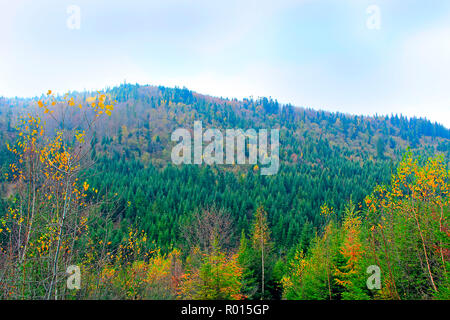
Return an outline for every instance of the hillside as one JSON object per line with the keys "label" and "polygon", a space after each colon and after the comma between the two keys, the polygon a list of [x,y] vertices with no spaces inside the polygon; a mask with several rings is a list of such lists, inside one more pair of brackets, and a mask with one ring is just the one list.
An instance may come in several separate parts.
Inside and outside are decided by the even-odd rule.
{"label": "hillside", "polygon": [[[124,84],[101,93],[91,92],[72,92],[63,97],[45,96],[33,99],[0,98],[0,140],[6,142],[0,146],[0,161],[2,169],[0,215],[4,227],[10,219],[21,236],[23,210],[31,210],[33,219],[36,197],[41,199],[37,208],[42,214],[38,253],[29,248],[30,258],[50,267],[37,258],[49,254],[61,237],[54,232],[63,226],[66,210],[76,210],[70,217],[73,229],[66,229],[68,239],[73,236],[72,248],[64,253],[64,260],[81,259],[93,278],[110,274],[111,287],[126,281],[120,277],[128,274],[139,275],[139,270],[156,264],[164,270],[163,283],[170,282],[166,291],[157,280],[151,298],[205,298],[193,285],[213,268],[219,266],[226,275],[236,275],[229,296],[219,292],[213,298],[263,298],[274,299],[373,298],[375,294],[363,288],[363,272],[350,279],[345,260],[351,261],[353,253],[361,258],[360,246],[364,245],[381,254],[380,238],[370,244],[370,226],[385,218],[384,211],[375,215],[374,203],[379,200],[380,207],[401,213],[394,217],[389,241],[401,243],[403,233],[415,235],[415,225],[400,212],[412,212],[389,193],[384,199],[385,186],[398,180],[416,193],[415,183],[439,189],[448,185],[446,178],[450,156],[450,130],[424,119],[408,119],[399,115],[368,117],[327,112],[281,104],[270,98],[230,100],[202,95],[183,89]],[[171,162],[172,132],[179,128],[193,129],[194,121],[202,121],[203,128],[280,129],[280,167],[276,175],[261,175],[259,165],[176,165]],[[446,242],[443,204],[440,223],[423,221],[433,237],[430,245],[437,270],[428,270],[443,281],[440,263],[448,258],[441,241]],[[420,289],[411,289],[409,282],[397,290],[382,293],[381,298],[397,298],[401,290],[411,298],[440,297],[425,284],[427,278],[420,272]],[[72,175],[68,168],[71,153],[91,163]],[[116,291],[103,288],[96,297],[129,297],[129,287]],[[264,268],[257,263],[260,248],[256,239],[260,239],[268,255]],[[268,271],[264,283],[267,292],[258,292],[261,269]],[[67,190],[72,189],[74,205],[82,209],[67,209]],[[409,264],[397,257],[406,266],[398,272],[408,273]],[[395,252],[409,253],[400,243]],[[10,240],[0,232],[1,243],[6,244]],[[144,293],[132,293],[132,297],[151,297]],[[427,212],[437,212],[432,200]],[[413,262],[424,268],[420,255]],[[305,269],[309,278],[305,280],[299,276]],[[331,265],[336,265],[331,286]],[[404,177],[409,174],[418,175],[410,181]],[[316,280],[329,289],[315,287]],[[395,183],[391,189],[402,195]],[[56,102],[41,103],[48,97]],[[42,149],[34,154],[40,140]],[[350,282],[358,289],[345,287]],[[370,262],[368,257],[358,268]],[[33,270],[39,276],[41,266]],[[417,242],[411,241],[410,246],[416,248]],[[347,244],[353,251],[347,255]],[[330,274],[323,279],[323,270]],[[326,268],[317,271],[315,265]],[[0,252],[7,257],[7,249]],[[87,290],[83,297],[91,297]],[[65,149],[64,143],[74,148]],[[70,133],[66,138],[61,131]]]}
{"label": "hillside", "polygon": [[[288,105],[281,105],[275,100],[264,98],[253,100],[229,100],[202,95],[185,89],[124,84],[104,91],[117,101],[115,111],[105,124],[96,128],[90,144],[95,147],[92,156],[97,159],[94,172],[89,181],[99,189],[122,195],[116,219],[140,224],[163,248],[181,241],[178,231],[185,215],[197,208],[213,204],[230,210],[238,226],[235,237],[243,229],[248,231],[252,213],[259,204],[263,204],[268,212],[277,244],[283,247],[290,247],[298,241],[299,237],[310,238],[314,228],[320,228],[324,221],[318,213],[323,202],[340,210],[349,199],[360,202],[375,185],[388,182],[395,167],[407,149],[419,155],[432,155],[442,152],[448,161],[450,153],[450,130],[424,119],[408,119],[399,115],[390,116],[366,117],[320,111]],[[202,121],[204,128],[242,128],[280,128],[280,170],[276,176],[266,177],[255,174],[251,165],[237,166],[232,165],[179,167],[170,164],[170,152],[175,143],[170,141],[170,135],[177,128],[193,129],[193,121]],[[14,120],[17,115],[34,109],[37,99],[12,99],[0,98],[0,139],[9,141],[15,135]],[[96,92],[73,92],[68,96],[84,100]],[[6,152],[1,152],[3,168],[8,160]],[[76,122],[75,117],[68,120]],[[7,189],[3,183],[3,192]]]}
{"label": "hillside", "polygon": [[[275,100],[264,98],[253,100],[246,99],[242,101],[217,98],[199,94],[185,89],[124,84],[104,91],[117,101],[117,111],[107,125],[97,130],[100,136],[108,135],[118,146],[122,145],[139,157],[150,154],[152,159],[168,159],[167,155],[172,146],[169,142],[171,133],[178,127],[192,128],[194,120],[202,120],[204,127],[223,128],[282,128],[282,144],[288,157],[282,159],[290,163],[289,157],[301,156],[305,139],[322,140],[333,146],[350,152],[349,156],[352,160],[365,159],[372,157],[395,159],[408,148],[421,149],[429,147],[433,150],[448,152],[448,139],[450,139],[450,130],[440,125],[421,118],[408,118],[398,115],[369,117],[327,112],[289,105],[281,105]],[[0,98],[0,114],[2,126],[6,126],[6,132],[11,132],[11,122],[17,114],[27,111],[38,99]],[[86,98],[95,92],[72,92],[70,96]],[[292,148],[292,141],[297,146],[297,151]]]}

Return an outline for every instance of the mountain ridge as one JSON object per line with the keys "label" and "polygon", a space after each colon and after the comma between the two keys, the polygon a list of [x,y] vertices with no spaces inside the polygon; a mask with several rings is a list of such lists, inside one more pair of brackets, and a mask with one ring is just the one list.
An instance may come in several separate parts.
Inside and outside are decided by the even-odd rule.
{"label": "mountain ridge", "polygon": [[[139,88],[149,88],[155,90],[159,90],[162,88],[172,90],[187,90],[197,97],[213,102],[228,102],[243,103],[246,101],[255,101],[265,98],[271,100],[274,98],[270,96],[258,96],[256,99],[251,96],[245,97],[241,99],[228,97],[215,96],[205,93],[196,92],[185,87],[181,87],[177,86],[171,87],[159,85],[146,84],[144,85],[136,83],[134,84],[124,83],[116,86],[108,86],[100,90],[82,90],[68,91],[69,95],[79,95],[94,94],[98,92],[113,92],[123,86],[135,86]],[[282,106],[291,106],[294,108],[330,114],[342,115],[348,117],[361,117],[371,119],[386,119],[394,117],[403,118],[407,120],[419,120],[429,122],[434,125],[442,126],[445,129],[450,131],[445,125],[437,121],[430,120],[426,117],[418,116],[408,116],[401,113],[381,114],[374,113],[374,115],[364,114],[357,114],[348,112],[332,111],[319,107],[299,105],[294,105],[291,103],[288,102],[284,103],[278,103]],[[46,96],[43,94],[39,96],[21,97],[17,96],[13,97],[0,96],[0,104],[9,101],[11,102],[16,100],[23,101],[36,101]],[[56,97],[61,97],[65,94],[57,94]],[[276,97],[274,101],[277,101]]]}

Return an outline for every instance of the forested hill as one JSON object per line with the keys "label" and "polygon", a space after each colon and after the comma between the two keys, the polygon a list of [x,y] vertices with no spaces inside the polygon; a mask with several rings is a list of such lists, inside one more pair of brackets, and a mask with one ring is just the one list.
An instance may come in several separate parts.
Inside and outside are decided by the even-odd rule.
{"label": "forested hill", "polygon": [[[448,299],[450,291],[447,271],[450,266],[448,214],[450,205],[449,179],[450,131],[425,119],[408,119],[402,116],[376,117],[353,116],[282,105],[271,99],[227,100],[197,94],[188,90],[125,84],[104,92],[70,93],[62,97],[48,93],[36,99],[0,99],[0,274],[0,299],[50,299],[65,299],[297,299]],[[203,128],[280,129],[280,168],[275,175],[261,175],[262,165],[176,165],[171,162],[172,132],[179,128],[193,129],[194,121],[202,121]],[[67,266],[80,266],[83,275],[82,289],[74,291],[66,290],[66,278],[57,275],[66,273]],[[368,286],[367,271],[374,267],[382,273],[382,286]]]}
{"label": "forested hill", "polygon": [[[185,89],[124,84],[104,92],[117,102],[113,114],[97,130],[91,141],[93,148],[92,157],[97,161],[88,182],[100,191],[120,194],[120,200],[114,211],[114,217],[124,231],[130,223],[142,227],[162,248],[183,243],[181,230],[189,214],[199,208],[214,206],[227,209],[234,220],[233,242],[237,242],[241,231],[249,232],[251,217],[258,206],[262,204],[267,211],[275,243],[281,248],[289,248],[300,242],[305,246],[324,222],[319,214],[320,206],[325,203],[339,210],[351,199],[359,204],[376,184],[388,182],[396,165],[408,148],[415,153],[427,155],[443,153],[448,162],[450,151],[450,129],[424,119],[408,118],[399,115],[370,117],[347,115],[279,104],[276,100],[264,98],[257,99],[229,100],[202,95]],[[216,166],[176,166],[170,163],[170,154],[174,143],[170,141],[170,135],[177,127],[192,129],[195,120],[202,120],[203,128],[280,129],[280,169],[275,176],[261,176],[253,166],[224,165]],[[38,99],[0,98],[0,141],[11,141],[15,135],[15,120],[18,114],[33,110]],[[9,162],[9,155],[2,142],[0,160],[5,171]],[[73,92],[68,95],[77,99],[85,99],[96,92]],[[2,195],[8,195],[8,184],[2,183]],[[116,242],[121,238],[121,232],[117,231]]]}
{"label": "forested hill", "polygon": [[[388,158],[395,159],[402,155],[407,148],[416,149],[430,148],[431,152],[438,151],[448,154],[449,148],[450,130],[441,125],[422,118],[407,118],[401,115],[380,116],[370,117],[320,111],[307,108],[281,104],[270,98],[246,99],[242,101],[217,98],[196,93],[186,89],[124,84],[104,91],[117,101],[116,111],[105,127],[98,128],[98,137],[103,139],[102,145],[109,143],[115,145],[125,152],[128,159],[133,158],[143,160],[144,163],[150,160],[166,159],[173,145],[170,141],[170,135],[177,127],[192,128],[194,120],[201,120],[204,127],[245,129],[252,128],[281,128],[281,148],[285,151],[281,154],[285,163],[296,163],[304,157],[308,151],[306,141],[324,142],[331,147],[345,152],[345,156],[351,160],[380,159]],[[38,99],[0,98],[1,134],[10,134],[15,115],[26,112],[30,105],[35,106]],[[70,96],[86,98],[96,92],[72,92]]]}

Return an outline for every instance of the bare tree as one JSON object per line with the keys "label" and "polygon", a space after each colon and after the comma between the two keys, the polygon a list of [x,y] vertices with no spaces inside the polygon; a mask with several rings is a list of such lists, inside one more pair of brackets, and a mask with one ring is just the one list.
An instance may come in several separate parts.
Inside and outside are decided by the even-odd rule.
{"label": "bare tree", "polygon": [[235,232],[233,223],[233,219],[228,211],[214,207],[210,207],[205,209],[197,209],[189,216],[181,228],[181,233],[186,242],[187,246],[191,248],[198,246],[201,250],[209,252],[212,247],[215,240],[222,249],[227,249],[231,247],[235,238]]}

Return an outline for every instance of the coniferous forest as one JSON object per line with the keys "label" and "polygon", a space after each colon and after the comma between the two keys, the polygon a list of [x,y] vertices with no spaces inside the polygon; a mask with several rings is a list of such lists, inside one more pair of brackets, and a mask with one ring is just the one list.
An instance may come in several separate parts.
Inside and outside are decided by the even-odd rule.
{"label": "coniferous forest", "polygon": [[[169,88],[125,83],[99,92],[70,92],[61,96],[49,91],[37,98],[0,98],[0,299],[100,299],[279,300],[448,300],[450,296],[449,270],[450,266],[449,191],[450,129],[422,118],[407,118],[401,115],[356,116],[282,104],[271,98],[227,99],[198,94],[186,88]],[[279,171],[273,175],[260,175],[263,164],[175,164],[171,161],[172,133],[178,128],[194,129],[194,121],[201,121],[204,128],[279,129]],[[81,274],[81,280],[68,281],[68,274]]]}

